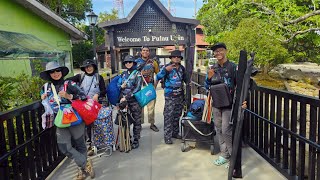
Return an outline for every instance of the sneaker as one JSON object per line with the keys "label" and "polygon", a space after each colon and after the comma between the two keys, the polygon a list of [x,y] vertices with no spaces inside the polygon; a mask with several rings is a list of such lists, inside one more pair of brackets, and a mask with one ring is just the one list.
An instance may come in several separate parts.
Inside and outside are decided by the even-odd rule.
{"label": "sneaker", "polygon": [[170,139],[165,139],[165,144],[173,144],[172,140]]}
{"label": "sneaker", "polygon": [[138,139],[134,139],[133,143],[131,145],[132,149],[135,149],[139,147],[139,143]]}
{"label": "sneaker", "polygon": [[93,148],[91,147],[89,147],[87,151],[87,156],[93,156],[94,154]]}
{"label": "sneaker", "polygon": [[79,167],[76,178],[76,180],[85,180],[86,176],[86,175],[83,169]]}
{"label": "sneaker", "polygon": [[89,159],[88,158],[85,170],[85,172],[89,174],[92,180],[95,176],[95,173],[93,168],[92,161],[93,160]]}
{"label": "sneaker", "polygon": [[150,130],[151,129],[156,132],[159,132],[159,129],[153,124],[151,124],[150,126]]}

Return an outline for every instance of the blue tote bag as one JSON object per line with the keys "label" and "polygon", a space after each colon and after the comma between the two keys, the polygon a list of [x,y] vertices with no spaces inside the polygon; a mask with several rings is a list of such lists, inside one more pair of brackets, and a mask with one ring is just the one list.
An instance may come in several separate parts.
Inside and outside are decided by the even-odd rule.
{"label": "blue tote bag", "polygon": [[153,84],[148,84],[144,78],[142,75],[142,77],[143,79],[146,85],[147,86],[145,86],[139,91],[134,94],[134,96],[138,102],[141,108],[142,107],[143,107],[153,100],[156,99],[156,92],[154,87]]}

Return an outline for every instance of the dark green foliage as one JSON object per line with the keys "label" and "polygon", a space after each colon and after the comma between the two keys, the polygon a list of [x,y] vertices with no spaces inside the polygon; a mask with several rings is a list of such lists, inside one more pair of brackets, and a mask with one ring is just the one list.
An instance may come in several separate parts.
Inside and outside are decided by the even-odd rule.
{"label": "dark green foliage", "polygon": [[37,0],[42,3],[48,7],[57,14],[59,15],[67,21],[74,24],[83,20],[86,18],[85,13],[90,11],[92,7],[92,0]]}
{"label": "dark green foliage", "polygon": [[4,111],[35,101],[40,99],[40,91],[42,86],[45,82],[37,76],[30,76],[25,74],[21,74],[15,78],[7,77],[0,77],[0,111]]}

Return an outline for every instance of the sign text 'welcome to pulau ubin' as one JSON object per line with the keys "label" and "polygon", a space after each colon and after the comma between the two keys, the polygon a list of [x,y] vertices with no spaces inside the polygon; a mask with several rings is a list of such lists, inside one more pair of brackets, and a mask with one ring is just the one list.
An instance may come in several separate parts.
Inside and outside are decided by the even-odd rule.
{"label": "sign text 'welcome to pulau ubin'", "polygon": [[[134,37],[118,36],[117,38],[118,42],[146,42],[153,41],[157,42],[166,41],[174,41],[176,40],[174,35],[169,35],[171,36],[150,36]],[[186,39],[182,36],[178,35],[176,36],[177,40],[185,41],[184,40]]]}
{"label": "sign text 'welcome to pulau ubin'", "polygon": [[169,43],[173,43],[176,41],[180,41],[178,42],[184,41],[187,39],[182,35],[145,35],[131,36],[121,35],[117,35],[116,38],[116,43],[120,45],[124,45],[143,44],[160,44],[164,43],[164,44]]}

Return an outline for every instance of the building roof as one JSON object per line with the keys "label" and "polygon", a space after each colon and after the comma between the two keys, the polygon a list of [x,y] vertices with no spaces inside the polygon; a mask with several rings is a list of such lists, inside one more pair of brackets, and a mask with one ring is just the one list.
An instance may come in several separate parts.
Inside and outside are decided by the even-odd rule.
{"label": "building roof", "polygon": [[[104,28],[104,27],[108,27],[116,25],[128,23],[134,16],[140,8],[145,2],[150,0],[139,0],[135,6],[131,11],[126,18],[110,21],[106,21],[98,24],[98,26]],[[184,18],[174,17],[171,14],[163,5],[159,0],[152,0],[159,8],[162,13],[172,22],[186,23],[187,24],[198,25],[199,23],[199,21],[195,19]]]}
{"label": "building roof", "polygon": [[206,42],[205,43],[205,38],[204,34],[196,34],[196,45],[200,45],[207,46],[210,44]]}
{"label": "building roof", "polygon": [[200,32],[199,34],[200,31],[196,31],[196,43],[194,43],[198,46],[207,46],[210,44],[206,42],[205,41],[205,35],[204,35],[202,30],[204,27],[203,25],[199,25],[195,27],[197,28],[195,29],[201,29],[201,34]]}
{"label": "building roof", "polygon": [[61,29],[67,33],[71,36],[71,40],[80,40],[87,39],[87,35],[83,32],[78,29],[72,25],[56,14],[45,6],[39,2],[35,0],[13,0],[15,1],[31,11],[44,19],[48,22],[57,27]]}
{"label": "building roof", "polygon": [[204,27],[204,26],[199,24],[199,25],[195,27],[198,28],[203,29]]}

